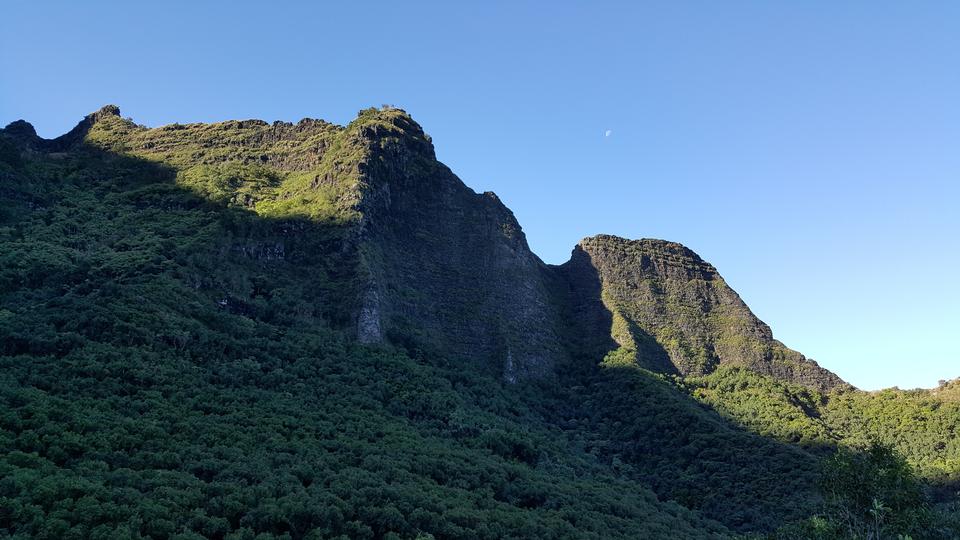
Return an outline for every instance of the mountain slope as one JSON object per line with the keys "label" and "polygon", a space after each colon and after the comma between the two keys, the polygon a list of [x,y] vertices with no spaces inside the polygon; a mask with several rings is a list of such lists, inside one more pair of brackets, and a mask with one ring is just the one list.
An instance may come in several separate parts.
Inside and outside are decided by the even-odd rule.
{"label": "mountain slope", "polygon": [[476,194],[436,160],[429,136],[401,109],[367,109],[346,127],[307,118],[295,124],[252,120],[146,128],[124,118],[110,105],[86,117],[73,131],[55,140],[40,139],[25,121],[0,130],[0,423],[0,534],[56,538],[98,536],[212,538],[413,537],[422,533],[444,538],[656,537],[701,538],[770,531],[818,512],[818,457],[862,428],[829,407],[866,396],[777,342],[708,263],[677,244],[602,237],[584,240],[562,267],[546,266],[530,251],[518,222],[493,194]]}
{"label": "mountain slope", "polygon": [[[534,411],[525,397],[479,367],[435,356],[415,358],[393,347],[365,347],[354,340],[341,285],[349,289],[361,260],[350,249],[352,220],[269,218],[249,210],[250,200],[220,196],[215,188],[226,186],[234,193],[250,186],[253,200],[297,180],[296,171],[262,167],[255,149],[237,145],[235,160],[177,164],[178,154],[157,162],[106,150],[94,138],[130,129],[134,138],[151,135],[113,115],[90,125],[86,141],[55,147],[49,142],[3,137],[2,183],[7,204],[0,229],[0,449],[0,534],[34,538],[228,538],[413,537],[426,532],[440,538],[601,538],[675,535],[690,538],[722,537],[728,529],[677,504],[658,500],[650,489],[606,467],[585,449],[569,446],[563,433]],[[216,166],[216,176],[189,176]]]}
{"label": "mountain slope", "polygon": [[611,313],[611,336],[618,345],[631,353],[638,363],[653,370],[688,375],[705,375],[721,365],[740,365],[758,373],[823,391],[850,388],[840,378],[773,339],[770,328],[754,315],[711,265],[680,244],[656,240],[627,240],[612,236],[602,235],[581,241],[566,266],[581,275],[593,267],[600,284],[599,298],[593,298]]}

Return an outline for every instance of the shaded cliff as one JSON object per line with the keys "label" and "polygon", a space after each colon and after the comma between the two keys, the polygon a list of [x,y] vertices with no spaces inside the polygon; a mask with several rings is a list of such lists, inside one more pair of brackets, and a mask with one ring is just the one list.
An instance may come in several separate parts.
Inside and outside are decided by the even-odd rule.
{"label": "shaded cliff", "polygon": [[[753,314],[736,292],[727,285],[714,267],[680,244],[658,240],[629,240],[607,235],[583,239],[574,250],[570,261],[559,268],[567,275],[583,306],[579,312],[585,328],[598,335],[595,342],[609,336],[641,365],[655,371],[685,375],[703,375],[711,372],[721,365],[740,365],[758,373],[823,391],[849,387],[840,378],[774,339],[770,328]],[[597,275],[592,285],[584,285],[584,275]],[[602,320],[595,315],[605,310],[610,313],[608,319]]]}
{"label": "shaded cliff", "polygon": [[561,353],[555,329],[557,314],[544,279],[547,267],[530,251],[523,232],[513,215],[492,192],[477,194],[467,187],[445,166],[436,160],[432,142],[403,110],[367,110],[347,129],[365,142],[365,152],[359,166],[363,185],[358,208],[362,215],[359,235],[367,282],[358,321],[358,336],[362,341],[373,342],[384,338],[416,347],[435,347],[456,356],[488,362],[512,382],[519,377],[547,375]]}

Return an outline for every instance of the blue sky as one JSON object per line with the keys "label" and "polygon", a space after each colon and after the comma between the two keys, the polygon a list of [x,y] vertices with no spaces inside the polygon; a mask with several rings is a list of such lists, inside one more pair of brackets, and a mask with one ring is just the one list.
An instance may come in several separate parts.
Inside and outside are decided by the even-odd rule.
{"label": "blue sky", "polygon": [[407,109],[434,138],[438,154],[475,191],[495,190],[518,217],[535,252],[549,263],[563,262],[578,239],[600,232],[683,242],[713,263],[778,337],[861,388],[934,386],[938,379],[960,377],[960,288],[956,282],[960,264],[960,4],[953,2],[482,2],[470,7],[457,2],[322,3],[162,2],[53,2],[9,0],[0,23],[0,124],[26,117],[46,138],[64,133],[85,114],[111,102],[143,125],[248,118],[294,121],[307,115],[346,124],[361,108],[388,103]]}

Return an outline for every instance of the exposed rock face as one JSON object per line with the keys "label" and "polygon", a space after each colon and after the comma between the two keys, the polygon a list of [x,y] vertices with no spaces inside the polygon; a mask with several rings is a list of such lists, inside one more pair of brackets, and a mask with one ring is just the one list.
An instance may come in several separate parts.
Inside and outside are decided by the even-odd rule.
{"label": "exposed rock face", "polygon": [[[559,267],[546,266],[530,250],[518,221],[493,193],[474,193],[436,158],[431,140],[406,112],[396,108],[367,109],[346,127],[311,119],[293,123],[250,120],[203,124],[176,124],[150,129],[122,118],[117,107],[109,105],[87,116],[70,132],[51,141],[39,138],[30,124],[18,120],[0,131],[0,161],[16,168],[22,153],[90,149],[108,156],[127,156],[157,164],[163,178],[216,203],[260,214],[270,226],[232,239],[230,249],[269,264],[300,264],[318,260],[327,267],[326,314],[352,331],[363,344],[388,341],[488,365],[509,382],[550,375],[559,360],[577,355],[595,362],[617,347],[631,353],[642,366],[665,373],[705,374],[722,364],[741,364],[760,373],[823,390],[846,387],[839,378],[779,343],[711,266],[679,244],[655,240],[628,241],[610,235],[586,239],[577,246],[570,261]],[[7,198],[32,201],[39,190],[6,182],[0,188]]]}
{"label": "exposed rock face", "polygon": [[595,314],[604,308],[610,313],[608,333],[619,346],[634,353],[638,363],[653,370],[699,376],[711,372],[720,364],[736,364],[745,366],[759,373],[824,391],[848,386],[840,378],[774,339],[770,328],[756,317],[733,290],[726,284],[714,267],[680,244],[658,240],[627,240],[613,236],[602,235],[582,240],[561,270],[571,277],[574,289],[592,269],[600,282],[600,294],[585,289],[579,296],[587,307],[592,296],[594,304],[591,309],[580,308],[584,327],[593,332],[601,332],[603,323]]}
{"label": "exposed rock face", "polygon": [[359,341],[366,344],[381,343],[383,339],[383,335],[380,323],[381,316],[380,311],[380,300],[378,291],[375,287],[371,287],[367,292],[363,300],[358,318],[357,327],[357,336]]}
{"label": "exposed rock face", "polygon": [[544,279],[549,269],[530,251],[523,233],[514,216],[493,193],[477,194],[464,185],[449,169],[437,161],[431,141],[403,110],[370,111],[360,124],[347,129],[356,130],[366,149],[359,165],[361,187],[358,208],[361,214],[360,248],[376,294],[369,294],[363,309],[358,327],[362,339],[372,339],[370,314],[378,312],[383,336],[394,341],[413,341],[457,356],[493,362],[507,380],[548,374],[561,352],[555,326],[559,316]]}

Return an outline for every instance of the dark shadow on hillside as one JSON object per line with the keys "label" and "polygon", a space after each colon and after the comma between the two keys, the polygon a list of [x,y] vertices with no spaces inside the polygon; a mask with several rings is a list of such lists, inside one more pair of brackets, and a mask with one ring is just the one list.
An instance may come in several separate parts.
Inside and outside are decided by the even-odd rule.
{"label": "dark shadow on hillside", "polygon": [[[585,251],[578,246],[573,249],[570,260],[562,265],[549,267],[555,297],[560,305],[564,307],[562,324],[565,326],[560,334],[566,338],[565,349],[580,357],[602,359],[606,354],[619,346],[610,334],[614,316],[601,301],[602,285],[599,274]],[[575,362],[566,369],[576,369],[581,366],[582,362]]]}
{"label": "dark shadow on hillside", "polygon": [[634,325],[629,328],[637,351],[624,349],[610,336],[615,317],[601,300],[602,281],[588,253],[577,246],[567,264],[549,269],[558,275],[555,295],[564,302],[566,347],[572,354],[568,365],[560,367],[560,381],[568,400],[576,400],[582,409],[575,413],[588,420],[590,427],[601,440],[594,452],[614,469],[653,488],[660,498],[675,501],[739,531],[770,531],[790,521],[813,516],[821,499],[817,484],[820,458],[835,449],[832,445],[801,447],[758,435],[688,395],[671,381],[678,373],[666,350],[650,335]]}
{"label": "dark shadow on hillside", "polygon": [[[580,247],[576,245],[568,262],[553,268],[563,279],[567,323],[571,329],[563,334],[573,335],[567,349],[587,357],[603,358],[621,346],[612,338],[614,321],[613,315],[602,301],[602,282],[591,255]],[[621,321],[627,325],[622,330],[629,334],[635,353],[636,363],[645,368],[668,375],[680,375],[667,352],[654,337],[631,321]]]}
{"label": "dark shadow on hillside", "polygon": [[930,490],[932,499],[938,503],[945,503],[956,502],[960,496],[960,480],[950,480],[937,483],[931,486]]}
{"label": "dark shadow on hillside", "polygon": [[[692,389],[672,377],[678,373],[667,352],[652,336],[636,326],[613,328],[622,323],[603,303],[601,278],[588,253],[578,247],[567,264],[551,269],[563,276],[560,297],[567,298],[567,331],[571,362],[560,374],[569,400],[580,403],[579,418],[588,418],[590,430],[600,438],[593,453],[618,472],[653,488],[659,497],[679,503],[740,532],[768,531],[820,514],[830,519],[853,512],[866,524],[871,516],[869,505],[824,500],[822,489],[851,488],[835,477],[823,472],[824,460],[839,449],[829,438],[796,444],[760,434],[692,396]],[[787,392],[777,397],[796,409],[784,410],[788,415],[800,412],[813,419],[819,415],[805,400]],[[621,347],[609,336],[629,332],[632,347]],[[866,500],[894,501],[897,494],[889,492],[865,495]],[[948,485],[930,491],[934,501],[946,500]],[[869,451],[852,451],[855,461],[868,461]],[[730,398],[758,400],[751,405],[763,407],[762,397],[745,395]],[[923,526],[904,526],[897,532],[911,532],[916,536]],[[734,376],[722,384],[752,384]],[[890,512],[908,516],[912,510],[899,508]],[[800,432],[784,431],[794,437]]]}

